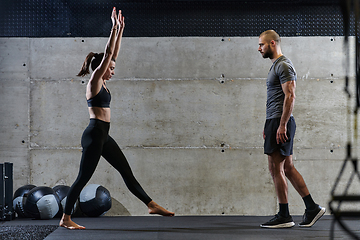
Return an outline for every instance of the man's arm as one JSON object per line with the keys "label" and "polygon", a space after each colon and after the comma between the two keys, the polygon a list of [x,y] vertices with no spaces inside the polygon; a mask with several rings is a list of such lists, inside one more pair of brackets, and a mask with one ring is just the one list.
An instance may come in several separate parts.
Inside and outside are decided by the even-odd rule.
{"label": "man's arm", "polygon": [[295,97],[296,81],[292,80],[293,81],[288,81],[282,84],[282,89],[285,95],[283,107],[283,111],[280,122],[280,125],[277,131],[276,139],[278,144],[286,142],[288,138],[286,133],[287,131],[286,125],[289,120],[293,110],[295,101]]}

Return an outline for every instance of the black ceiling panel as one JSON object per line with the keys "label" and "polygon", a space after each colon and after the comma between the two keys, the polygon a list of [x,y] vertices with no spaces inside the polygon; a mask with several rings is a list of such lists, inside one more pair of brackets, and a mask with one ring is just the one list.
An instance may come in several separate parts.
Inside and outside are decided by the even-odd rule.
{"label": "black ceiling panel", "polygon": [[[110,14],[114,6],[123,11],[126,25],[123,36],[136,37],[172,37],[195,36],[217,37],[230,36],[257,36],[266,29],[274,29],[282,36],[344,36],[342,11],[337,1],[329,0],[300,0],[288,1],[282,0],[226,1],[204,0],[190,1],[180,0],[158,1],[82,0],[1,0],[0,13],[0,37],[109,37],[111,26]],[[354,26],[350,30],[350,35],[354,35]]]}

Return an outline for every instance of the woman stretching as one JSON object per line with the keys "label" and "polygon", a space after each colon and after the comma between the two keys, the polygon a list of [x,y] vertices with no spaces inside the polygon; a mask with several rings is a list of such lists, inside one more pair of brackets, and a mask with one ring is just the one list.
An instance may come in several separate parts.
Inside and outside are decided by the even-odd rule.
{"label": "woman stretching", "polygon": [[68,194],[63,216],[59,225],[69,229],[85,229],[85,227],[79,225],[71,220],[71,211],[81,191],[90,179],[94,172],[101,156],[103,156],[122,176],[129,190],[145,204],[147,205],[150,214],[159,214],[165,216],[174,216],[174,213],[167,210],[155,203],[145,192],[135,178],[125,157],[114,139],[108,135],[110,124],[110,104],[111,96],[105,81],[110,79],[114,74],[115,64],[119,51],[125,23],[120,10],[118,17],[114,7],[111,17],[113,25],[111,33],[105,49],[105,53],[96,54],[92,53],[88,54],[78,76],[84,76],[88,74],[90,64],[93,72],[87,86],[86,95],[90,117],[90,122],[82,136],[81,143],[83,150],[78,177],[71,187]]}

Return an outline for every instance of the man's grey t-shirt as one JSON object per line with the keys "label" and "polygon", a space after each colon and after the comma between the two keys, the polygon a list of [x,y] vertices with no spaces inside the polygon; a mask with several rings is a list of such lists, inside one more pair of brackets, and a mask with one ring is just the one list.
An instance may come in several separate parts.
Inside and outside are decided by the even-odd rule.
{"label": "man's grey t-shirt", "polygon": [[282,55],[274,62],[269,71],[267,79],[267,92],[266,115],[266,119],[279,118],[281,117],[283,111],[283,107],[284,99],[285,95],[282,89],[281,84],[292,80],[296,81],[297,77],[296,76],[296,72],[291,60]]}

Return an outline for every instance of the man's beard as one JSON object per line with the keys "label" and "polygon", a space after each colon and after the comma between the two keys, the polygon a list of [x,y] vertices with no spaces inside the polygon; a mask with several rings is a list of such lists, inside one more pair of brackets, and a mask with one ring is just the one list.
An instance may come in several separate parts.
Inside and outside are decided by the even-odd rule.
{"label": "man's beard", "polygon": [[269,47],[265,53],[264,51],[263,58],[268,58],[272,59],[273,55],[273,53]]}

